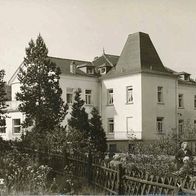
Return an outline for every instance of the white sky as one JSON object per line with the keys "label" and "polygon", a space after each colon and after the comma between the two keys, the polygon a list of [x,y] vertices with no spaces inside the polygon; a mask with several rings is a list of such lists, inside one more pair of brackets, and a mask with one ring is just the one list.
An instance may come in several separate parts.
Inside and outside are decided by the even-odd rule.
{"label": "white sky", "polygon": [[196,62],[194,57],[196,56],[196,0],[0,0],[0,65],[6,72],[6,80],[8,80],[20,64],[25,54],[25,50],[31,38],[35,39],[40,32],[48,47],[50,56],[79,59],[84,60],[91,60],[96,56],[101,55],[104,46],[106,53],[121,55],[120,54],[127,38],[128,34],[141,31],[149,34],[154,44],[157,51],[165,66],[172,68],[178,71],[188,71],[196,78]]}

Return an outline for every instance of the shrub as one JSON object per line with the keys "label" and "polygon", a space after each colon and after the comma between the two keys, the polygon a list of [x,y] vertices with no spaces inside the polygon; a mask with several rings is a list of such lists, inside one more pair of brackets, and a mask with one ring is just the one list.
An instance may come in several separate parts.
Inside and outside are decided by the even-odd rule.
{"label": "shrub", "polygon": [[5,179],[5,183],[10,193],[15,192],[23,192],[38,193],[45,192],[47,189],[47,175],[50,170],[51,169],[47,166],[42,165],[38,165],[37,162],[33,161],[29,155],[24,153],[20,153],[17,149],[12,151],[7,151],[0,159],[1,168],[0,172],[1,176]]}

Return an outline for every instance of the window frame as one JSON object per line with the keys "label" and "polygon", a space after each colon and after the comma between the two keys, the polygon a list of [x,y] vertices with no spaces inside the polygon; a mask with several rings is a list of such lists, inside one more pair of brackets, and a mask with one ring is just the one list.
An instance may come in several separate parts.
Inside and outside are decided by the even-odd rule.
{"label": "window frame", "polygon": [[[107,105],[114,105],[114,92],[113,88],[109,88],[111,89],[107,89]],[[109,92],[112,90],[112,93]],[[111,100],[112,100],[112,101],[111,102]]]}
{"label": "window frame", "polygon": [[[128,86],[126,87],[126,102],[127,104],[133,104],[133,86]],[[131,100],[129,101],[129,95],[131,95]],[[131,90],[129,91],[129,90]],[[129,92],[130,92],[130,93]]]}
{"label": "window frame", "polygon": [[[179,95],[178,93],[178,108],[182,108],[180,109],[184,108],[184,96],[181,92]],[[181,105],[180,106],[180,104],[181,104]]]}
{"label": "window frame", "polygon": [[[66,98],[67,104],[73,104],[74,94],[74,89],[72,88],[66,88]],[[72,97],[72,101],[70,102],[68,102],[68,95],[71,95]],[[69,90],[71,91],[68,91]]]}
{"label": "window frame", "polygon": [[[164,117],[157,117],[156,120],[156,130],[158,134],[164,134]],[[159,125],[161,125],[161,129],[159,129],[160,126]],[[160,124],[160,123],[161,123],[162,124]]]}
{"label": "window frame", "polygon": [[[12,130],[13,134],[20,134],[22,130],[21,119],[19,118],[14,118],[16,119],[12,119]],[[14,122],[15,120],[19,120],[20,123],[19,124],[15,124]],[[15,132],[15,128],[20,128],[20,131],[19,132]]]}
{"label": "window frame", "polygon": [[196,119],[194,120],[193,121],[193,127],[195,131],[196,129]]}
{"label": "window frame", "polygon": [[[158,104],[164,103],[163,90],[163,86],[158,86],[157,89],[157,103],[160,103]],[[160,97],[160,101],[159,99]]]}
{"label": "window frame", "polygon": [[105,74],[106,72],[106,67],[101,67],[100,70],[100,74]]}
{"label": "window frame", "polygon": [[184,125],[184,119],[179,119],[178,122],[178,134],[182,134],[183,133]]}
{"label": "window frame", "polygon": [[[110,134],[114,134],[114,118],[108,118],[107,121],[107,127],[108,125],[107,132]],[[113,129],[112,132],[110,128],[111,128],[112,125]]]}
{"label": "window frame", "polygon": [[[86,105],[92,105],[92,90],[91,89],[85,89],[84,93],[85,92],[85,103]],[[90,91],[90,94],[89,93],[86,93],[86,91]],[[90,98],[90,99],[89,99]],[[90,101],[89,101],[90,100]],[[88,103],[87,103],[88,102]]]}
{"label": "window frame", "polygon": [[196,109],[196,95],[194,95],[194,109]]}
{"label": "window frame", "polygon": [[2,130],[5,130],[4,132],[2,132],[0,131],[0,135],[2,135],[6,134],[6,130],[7,126],[6,125],[6,120],[5,119],[1,119],[4,121],[5,125],[4,126],[0,126],[0,130],[4,129]]}
{"label": "window frame", "polygon": [[94,74],[94,69],[91,67],[87,67],[86,69],[86,73],[89,74]]}

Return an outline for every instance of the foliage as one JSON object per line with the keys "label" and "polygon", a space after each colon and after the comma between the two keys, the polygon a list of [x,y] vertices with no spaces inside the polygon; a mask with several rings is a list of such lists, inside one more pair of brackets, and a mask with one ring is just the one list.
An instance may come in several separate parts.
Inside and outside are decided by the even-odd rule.
{"label": "foliage", "polygon": [[173,139],[173,134],[170,135],[162,136],[158,139],[153,141],[146,142],[134,140],[130,142],[133,144],[133,149],[127,154],[121,155],[119,160],[127,167],[132,167],[132,164],[137,167],[138,170],[141,171],[146,172],[150,174],[161,176],[171,176],[172,172],[176,171],[175,162],[174,155],[175,155],[177,148],[176,144],[176,140]]}
{"label": "foliage", "polygon": [[38,128],[32,128],[32,131],[27,132],[21,136],[22,140],[19,145],[22,147],[28,147],[33,149],[42,150],[47,150],[47,152],[62,152],[62,149],[65,144],[67,140],[66,135],[67,135],[66,128],[61,126],[58,126],[54,128],[53,132],[47,132],[42,134],[40,133]]}
{"label": "foliage", "polygon": [[155,155],[153,156],[161,155],[173,155],[175,154],[177,149],[176,146],[176,141],[174,140],[168,135],[169,136],[163,136],[156,140],[147,142],[141,142],[136,140],[132,142],[134,147],[133,151],[131,151],[135,154]]}
{"label": "foliage", "polygon": [[89,122],[90,126],[90,147],[93,154],[102,154],[102,155],[106,152],[107,148],[106,137],[105,132],[102,126],[101,117],[98,112],[98,110],[94,107],[91,112],[92,117],[91,118]]}
{"label": "foliage", "polygon": [[5,101],[7,100],[6,96],[6,92],[5,88],[6,88],[4,80],[5,71],[4,70],[0,70],[0,126],[5,126],[6,124],[5,120],[6,118],[6,110],[5,110],[7,106]]}
{"label": "foliage", "polygon": [[183,125],[183,127],[182,132],[180,132],[178,137],[180,138],[178,138],[180,143],[181,142],[184,140],[191,140],[196,139],[196,128],[191,124],[190,120],[186,120]]}
{"label": "foliage", "polygon": [[81,90],[77,90],[75,94],[74,102],[72,106],[71,117],[68,121],[69,129],[71,128],[71,130],[68,130],[68,136],[69,140],[73,145],[73,149],[82,149],[83,152],[91,153],[93,155],[103,155],[107,148],[106,139],[105,133],[102,126],[101,118],[96,108],[93,108],[91,112],[91,117],[89,121],[89,115],[85,112],[84,102],[81,98]]}
{"label": "foliage", "polygon": [[16,150],[8,151],[2,156],[1,156],[0,160],[1,168],[0,172],[1,176],[5,179],[6,186],[7,186],[10,193],[17,192],[43,193],[48,189],[46,188],[47,182],[47,175],[50,170],[51,169],[47,166],[42,165],[38,165],[36,161],[33,161],[31,157],[28,154],[22,153],[15,149]]}
{"label": "foliage", "polygon": [[66,145],[63,147],[67,149],[65,150],[70,152],[68,153],[75,153],[73,152],[82,153],[88,152],[87,145],[86,146],[87,142],[87,141],[84,137],[84,136],[81,132],[74,128],[70,127],[68,131],[67,129],[66,143],[63,143]]}
{"label": "foliage", "polygon": [[[173,157],[164,155],[157,156],[153,155],[137,154],[130,154],[128,157],[128,162],[130,163],[134,163],[138,169],[140,171],[144,171],[150,174],[161,176],[171,175],[172,172],[175,171],[175,165]],[[129,164],[128,165],[129,167]]]}
{"label": "foliage", "polygon": [[59,186],[59,191],[62,195],[62,193],[71,194],[78,194],[78,192],[81,188],[81,186],[82,182],[81,182],[78,177],[77,179],[73,172],[74,170],[74,165],[72,164],[68,164],[70,165],[66,165],[64,169],[64,175],[62,180],[61,178],[61,181],[58,186]]}
{"label": "foliage", "polygon": [[64,118],[66,114],[67,107],[64,103],[61,97],[62,91],[59,85],[59,81],[61,72],[59,67],[48,58],[48,50],[41,35],[39,35],[34,43],[33,39],[29,42],[29,46],[26,50],[26,57],[24,58],[23,65],[20,70],[18,74],[18,79],[21,84],[20,91],[16,95],[17,100],[22,102],[19,106],[19,111],[25,113],[26,117],[24,123],[24,127],[28,127],[33,125],[39,133],[44,133],[48,132],[53,131],[55,127],[59,125]]}
{"label": "foliage", "polygon": [[74,101],[72,105],[72,109],[70,114],[72,118],[68,119],[68,126],[73,128],[79,131],[83,134],[84,134],[84,137],[88,135],[89,129],[88,115],[85,110],[84,104],[84,100],[81,99],[81,91],[80,89],[75,92],[75,94]]}

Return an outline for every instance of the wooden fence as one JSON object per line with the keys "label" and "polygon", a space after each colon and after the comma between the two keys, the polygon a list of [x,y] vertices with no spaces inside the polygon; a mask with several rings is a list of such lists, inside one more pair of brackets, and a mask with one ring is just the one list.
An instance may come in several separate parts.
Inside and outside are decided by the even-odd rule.
{"label": "wooden fence", "polygon": [[122,195],[148,195],[150,194],[155,195],[159,194],[164,195],[177,194],[182,193],[191,195],[196,195],[196,177],[195,180],[188,177],[184,178],[180,178],[175,176],[166,177],[160,176],[155,176],[148,173],[138,171],[133,168],[124,168],[121,164],[112,168],[110,164],[103,161],[97,160],[93,160],[92,157],[87,157],[76,155],[69,156],[60,154],[53,154],[51,153],[46,156],[46,154],[42,152],[33,152],[31,149],[31,152],[36,154],[44,160],[41,160],[47,164],[54,169],[57,174],[62,174],[64,166],[67,165],[72,169],[73,173],[76,177],[86,178],[91,185],[107,194]]}
{"label": "wooden fence", "polygon": [[111,167],[109,163],[107,163],[100,161],[94,161],[96,160],[91,161],[87,158],[84,159],[79,156],[75,157],[71,156],[73,157],[68,157],[69,162],[75,166],[74,175],[87,178],[91,185],[95,185],[94,186],[107,194],[124,195],[147,195],[151,194],[153,195],[157,194],[162,195],[167,195],[183,193],[183,194],[196,195],[196,181],[187,176],[186,178],[181,178],[174,176],[166,177],[156,176],[146,173],[138,171],[133,168],[124,168],[121,163],[116,167]]}

